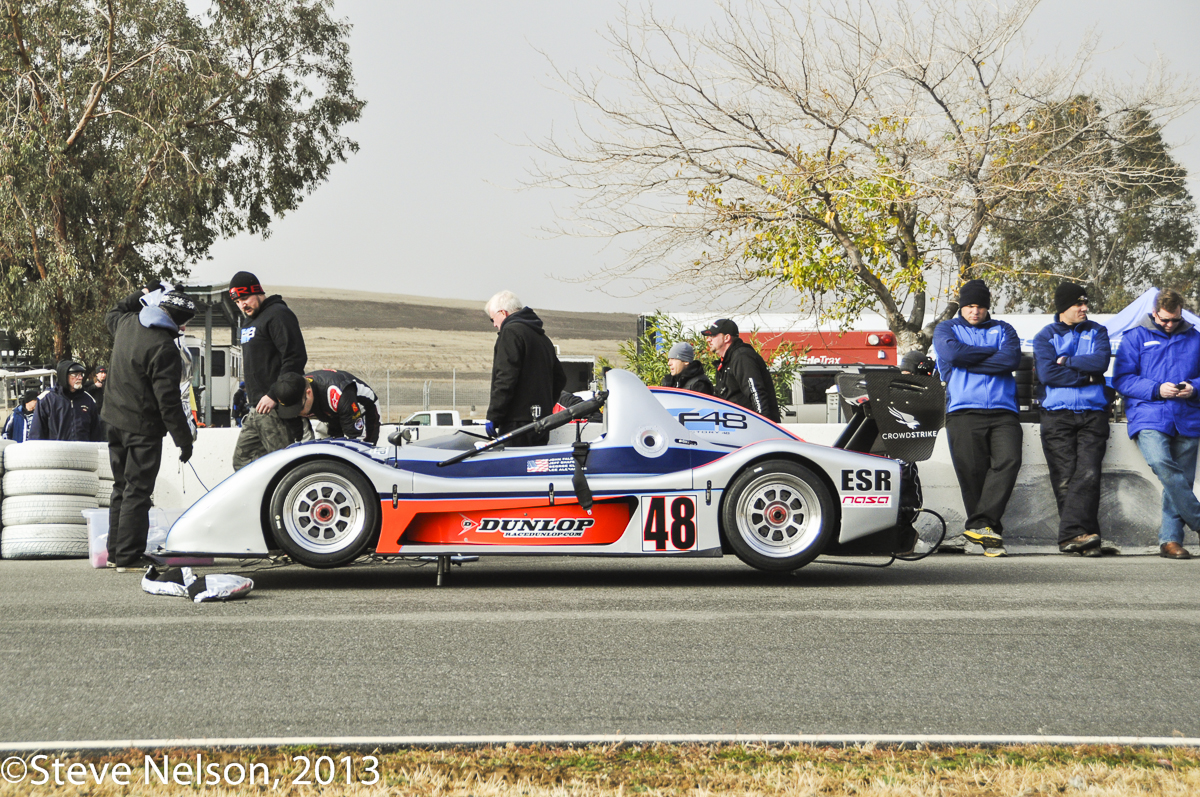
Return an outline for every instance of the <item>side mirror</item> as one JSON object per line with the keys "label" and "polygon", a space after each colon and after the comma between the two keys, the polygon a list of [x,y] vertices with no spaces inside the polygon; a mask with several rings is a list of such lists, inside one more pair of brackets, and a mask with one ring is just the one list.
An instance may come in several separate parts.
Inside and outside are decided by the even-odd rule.
{"label": "side mirror", "polygon": [[404,443],[409,443],[413,442],[415,435],[414,430],[409,428],[402,428],[395,431],[390,434],[387,439],[390,444],[398,446]]}

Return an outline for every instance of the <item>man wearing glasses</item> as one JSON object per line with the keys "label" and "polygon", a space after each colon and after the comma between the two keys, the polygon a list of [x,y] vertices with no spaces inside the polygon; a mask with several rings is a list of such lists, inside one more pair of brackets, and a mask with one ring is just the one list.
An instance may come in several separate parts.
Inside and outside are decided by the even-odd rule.
{"label": "man wearing glasses", "polygon": [[1156,299],[1154,312],[1125,333],[1117,353],[1113,379],[1115,388],[1125,397],[1129,436],[1135,440],[1147,463],[1162,484],[1162,523],[1159,535],[1160,556],[1171,559],[1190,559],[1190,553],[1182,546],[1185,524],[1194,531],[1200,530],[1200,504],[1193,492],[1200,435],[1200,399],[1197,395],[1197,386],[1200,382],[1200,331],[1183,318],[1183,298],[1174,290],[1161,290]]}
{"label": "man wearing glasses", "polygon": [[1038,377],[1042,387],[1040,422],[1042,445],[1060,518],[1058,542],[1061,553],[1100,556],[1101,536],[1098,520],[1102,463],[1110,431],[1104,375],[1109,365],[1111,350],[1106,327],[1088,319],[1088,299],[1084,285],[1064,281],[1054,293],[1056,319],[1034,337],[1033,350]]}

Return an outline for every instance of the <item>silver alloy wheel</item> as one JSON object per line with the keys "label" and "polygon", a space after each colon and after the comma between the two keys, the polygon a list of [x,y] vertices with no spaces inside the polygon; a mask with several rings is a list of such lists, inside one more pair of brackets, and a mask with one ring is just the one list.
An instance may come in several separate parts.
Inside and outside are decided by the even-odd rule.
{"label": "silver alloy wheel", "polygon": [[757,553],[772,558],[782,558],[792,556],[806,549],[819,538],[824,522],[821,504],[815,491],[806,481],[792,474],[783,472],[767,472],[754,479],[739,495],[736,507],[737,530],[741,538]]}
{"label": "silver alloy wheel", "polygon": [[284,500],[283,525],[290,539],[297,545],[313,553],[332,554],[342,550],[359,538],[366,521],[365,507],[359,489],[350,481],[337,473],[315,473],[301,480],[289,490]]}

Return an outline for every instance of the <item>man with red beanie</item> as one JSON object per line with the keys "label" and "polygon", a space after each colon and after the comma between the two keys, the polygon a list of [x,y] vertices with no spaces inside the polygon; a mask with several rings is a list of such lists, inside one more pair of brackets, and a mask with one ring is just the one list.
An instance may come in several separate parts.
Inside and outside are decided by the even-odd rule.
{"label": "man with red beanie", "polygon": [[306,348],[297,318],[279,295],[267,296],[256,276],[249,272],[239,271],[230,281],[229,296],[248,320],[241,328],[240,340],[242,351],[245,388],[250,409],[243,423],[233,457],[233,468],[237,470],[256,459],[300,440],[301,429],[297,419],[284,420],[273,411],[278,402],[268,393],[283,372],[304,373],[307,360]]}

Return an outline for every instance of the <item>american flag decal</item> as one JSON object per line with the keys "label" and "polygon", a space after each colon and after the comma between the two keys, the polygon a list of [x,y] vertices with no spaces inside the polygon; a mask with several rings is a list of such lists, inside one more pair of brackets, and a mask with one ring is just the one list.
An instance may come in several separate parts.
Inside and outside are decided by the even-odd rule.
{"label": "american flag decal", "polygon": [[527,473],[541,473],[548,472],[550,463],[549,459],[537,459],[533,460],[527,461]]}

